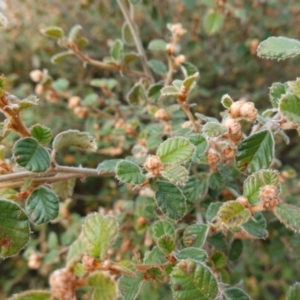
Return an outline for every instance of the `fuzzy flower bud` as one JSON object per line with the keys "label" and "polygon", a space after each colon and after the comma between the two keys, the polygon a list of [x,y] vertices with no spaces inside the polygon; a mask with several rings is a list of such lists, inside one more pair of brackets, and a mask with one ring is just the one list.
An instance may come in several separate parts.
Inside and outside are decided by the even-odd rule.
{"label": "fuzzy flower bud", "polygon": [[164,166],[160,160],[158,156],[149,156],[144,164],[144,168],[153,174],[153,175],[158,176],[164,168]]}
{"label": "fuzzy flower bud", "polygon": [[74,109],[74,114],[78,116],[79,118],[83,118],[87,116],[88,114],[88,109],[86,107],[76,106]]}
{"label": "fuzzy flower bud", "polygon": [[215,171],[216,169],[217,171],[217,165],[221,158],[220,159],[220,154],[215,150],[214,149],[210,149],[207,153],[206,155],[207,161],[211,169]]}
{"label": "fuzzy flower bud", "polygon": [[228,163],[226,162],[231,161],[235,158],[236,153],[236,150],[230,147],[228,147],[222,150],[222,156],[224,163]]}
{"label": "fuzzy flower bud", "polygon": [[35,88],[35,92],[37,95],[41,95],[44,91],[44,89],[43,85],[39,84],[37,84]]}
{"label": "fuzzy flower bud", "polygon": [[43,72],[39,70],[34,70],[30,72],[29,75],[33,82],[40,82],[43,78]]}
{"label": "fuzzy flower bud", "polygon": [[174,63],[177,67],[178,66],[182,65],[185,61],[186,59],[184,55],[179,55],[175,57],[174,59]]}
{"label": "fuzzy flower bud", "polygon": [[244,103],[240,110],[241,117],[242,117],[247,120],[247,121],[252,122],[257,119],[257,110],[254,105],[255,104],[251,102],[247,102],[245,103]]}
{"label": "fuzzy flower bud", "polygon": [[28,264],[28,268],[31,269],[38,269],[40,267],[42,260],[42,259],[40,255],[36,253],[32,253],[29,257]]}
{"label": "fuzzy flower bud", "polygon": [[271,209],[275,207],[279,202],[278,197],[279,193],[280,193],[277,187],[273,185],[267,185],[260,189],[260,198],[263,203],[264,210],[265,209]]}
{"label": "fuzzy flower bud", "polygon": [[73,108],[77,107],[80,103],[81,102],[81,98],[77,96],[73,96],[69,98],[68,101],[68,106],[69,108]]}
{"label": "fuzzy flower bud", "polygon": [[168,122],[170,119],[169,115],[167,113],[164,109],[158,109],[154,115],[154,117],[158,120],[164,121]]}

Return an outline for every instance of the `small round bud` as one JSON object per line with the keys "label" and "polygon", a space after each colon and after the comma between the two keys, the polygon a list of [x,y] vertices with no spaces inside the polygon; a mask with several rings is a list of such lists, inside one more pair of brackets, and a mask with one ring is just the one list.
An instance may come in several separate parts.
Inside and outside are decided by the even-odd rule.
{"label": "small round bud", "polygon": [[257,110],[254,105],[254,103],[250,102],[245,102],[240,109],[240,113],[241,117],[245,119],[250,122],[253,122],[257,117]]}
{"label": "small round bud", "polygon": [[220,160],[220,155],[216,150],[212,149],[210,149],[207,154],[206,157],[207,155],[207,161],[209,165],[213,165],[217,164]]}
{"label": "small round bud", "polygon": [[137,220],[137,225],[140,226],[145,226],[147,224],[147,220],[144,216],[140,216]]}
{"label": "small round bud", "polygon": [[243,101],[235,101],[237,102],[233,102],[228,111],[231,118],[235,119],[240,117],[240,110],[244,103]]}
{"label": "small round bud", "polygon": [[158,120],[159,120],[167,122],[171,119],[170,118],[166,111],[163,109],[159,109],[155,112],[154,117]]}
{"label": "small round bud", "polygon": [[37,95],[41,95],[44,91],[44,89],[43,85],[39,84],[37,84],[35,88],[35,92]]}
{"label": "small round bud", "polygon": [[258,39],[253,39],[250,43],[249,48],[250,52],[252,55],[256,55],[257,48],[260,42]]}
{"label": "small round bud", "polygon": [[186,59],[184,55],[179,55],[175,57],[174,59],[174,63],[177,67],[178,66],[182,65],[185,61]]}
{"label": "small round bud", "polygon": [[73,96],[69,98],[68,101],[68,107],[70,108],[74,108],[78,106],[79,106],[80,102],[81,102],[81,98],[77,96]]}
{"label": "small round bud", "polygon": [[236,150],[231,148],[232,147],[229,147],[222,150],[222,156],[223,160],[225,163],[234,159],[236,154]]}
{"label": "small round bud", "polygon": [[166,50],[167,54],[171,56],[172,55],[174,54],[176,50],[174,45],[172,43],[168,43],[166,46]]}
{"label": "small round bud", "polygon": [[83,118],[87,116],[88,114],[88,109],[85,107],[78,106],[74,108],[74,114],[78,116],[79,118]]}
{"label": "small round bud", "polygon": [[97,270],[100,266],[100,262],[96,259],[95,258],[88,255],[84,255],[82,259],[82,264],[85,270],[89,271],[90,272]]}
{"label": "small round bud", "polygon": [[247,198],[243,196],[240,196],[235,200],[244,206],[246,208],[250,207],[249,206],[249,203]]}
{"label": "small round bud", "polygon": [[32,80],[32,81],[36,82],[40,82],[43,78],[43,72],[39,70],[34,70],[30,72],[29,75]]}
{"label": "small round bud", "polygon": [[228,118],[224,121],[224,125],[228,128],[229,135],[234,135],[238,134],[241,130],[241,126],[239,122],[234,119],[230,118]]}
{"label": "small round bud", "polygon": [[40,255],[36,253],[32,253],[29,257],[28,264],[28,268],[31,269],[35,269],[35,270],[39,268],[41,264],[42,260],[42,259]]}
{"label": "small round bud", "polygon": [[158,156],[149,156],[144,164],[144,168],[150,172],[154,175],[156,176],[160,175],[161,172],[164,168],[164,166],[160,160]]}
{"label": "small round bud", "polygon": [[56,103],[58,102],[58,98],[57,94],[53,91],[51,91],[51,90],[47,92],[45,96],[48,101],[52,103]]}
{"label": "small round bud", "polygon": [[271,209],[276,206],[279,202],[278,197],[279,193],[280,193],[277,187],[273,185],[267,185],[262,188],[261,189],[259,194],[260,196],[260,198],[263,203],[263,207],[266,209]]}

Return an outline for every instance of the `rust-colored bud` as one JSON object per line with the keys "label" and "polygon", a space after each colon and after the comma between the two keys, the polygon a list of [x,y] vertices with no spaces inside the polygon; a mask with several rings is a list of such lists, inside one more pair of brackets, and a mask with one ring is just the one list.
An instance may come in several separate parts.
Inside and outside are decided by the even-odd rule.
{"label": "rust-colored bud", "polygon": [[235,119],[240,117],[241,116],[240,114],[240,110],[244,103],[243,101],[235,101],[237,102],[233,102],[228,111],[231,118]]}
{"label": "rust-colored bud", "polygon": [[44,91],[44,89],[43,85],[39,84],[37,84],[35,88],[35,92],[37,95],[41,95]]}
{"label": "rust-colored bud", "polygon": [[220,161],[220,155],[216,150],[212,149],[210,149],[207,153],[206,158],[207,156],[207,161],[210,166],[215,165]]}
{"label": "rust-colored bud", "polygon": [[170,118],[166,111],[163,109],[159,109],[155,112],[154,117],[158,120],[159,120],[167,122],[171,119]]}
{"label": "rust-colored bud", "polygon": [[28,264],[28,268],[31,269],[35,269],[35,270],[39,268],[41,264],[42,260],[41,254],[40,256],[38,253],[32,253],[29,257]]}
{"label": "rust-colored bud", "polygon": [[263,203],[264,210],[265,209],[271,209],[275,207],[279,202],[278,196],[280,192],[279,191],[277,187],[273,185],[267,185],[262,188],[261,189],[259,194],[260,196],[260,198]]}
{"label": "rust-colored bud", "polygon": [[85,107],[78,106],[74,108],[74,114],[78,116],[79,118],[83,118],[87,116],[88,114],[88,109]]}
{"label": "rust-colored bud", "polygon": [[74,108],[78,106],[79,106],[80,102],[81,102],[81,98],[77,96],[73,96],[69,98],[68,101],[68,107],[70,108]]}
{"label": "rust-colored bud", "polygon": [[255,107],[253,102],[247,102],[243,104],[240,110],[240,114],[242,118],[246,119],[247,121],[252,122],[257,119],[257,109]]}
{"label": "rust-colored bud", "polygon": [[234,159],[236,154],[236,149],[234,149],[230,147],[223,149],[222,152],[222,156],[224,163],[225,163]]}
{"label": "rust-colored bud", "polygon": [[184,63],[186,59],[184,55],[179,55],[174,58],[174,62],[175,66],[180,66]]}
{"label": "rust-colored bud", "polygon": [[29,75],[33,82],[38,82],[42,80],[43,78],[43,72],[39,70],[34,70],[30,72]]}
{"label": "rust-colored bud", "polygon": [[82,259],[82,264],[84,268],[84,269],[90,272],[97,270],[100,266],[101,265],[99,261],[93,257],[92,257],[88,255],[84,255]]}
{"label": "rust-colored bud", "polygon": [[48,101],[52,103],[57,103],[58,101],[58,97],[55,91],[50,90],[49,92],[48,90],[45,96]]}
{"label": "rust-colored bud", "polygon": [[160,175],[161,172],[164,168],[164,166],[160,160],[158,156],[148,156],[148,157],[145,163],[144,164],[144,168],[150,172],[154,175],[156,176]]}

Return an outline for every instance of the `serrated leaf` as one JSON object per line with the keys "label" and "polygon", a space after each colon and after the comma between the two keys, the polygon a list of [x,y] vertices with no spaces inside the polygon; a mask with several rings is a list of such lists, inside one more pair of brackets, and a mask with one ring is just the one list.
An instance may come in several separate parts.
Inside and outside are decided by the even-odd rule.
{"label": "serrated leaf", "polygon": [[161,249],[156,246],[154,247],[153,247],[151,251],[147,251],[145,254],[144,260],[144,264],[148,265],[152,265],[163,264],[167,262],[165,254],[163,253]]}
{"label": "serrated leaf", "polygon": [[160,159],[162,163],[167,164],[177,164],[186,162],[187,160],[191,158],[194,153],[195,149],[194,145],[187,140],[186,138],[180,137],[174,137],[166,140],[166,141],[159,145],[156,154]]}
{"label": "serrated leaf", "polygon": [[127,95],[127,100],[130,105],[137,107],[144,107],[147,102],[147,96],[144,87],[140,84],[136,84],[138,85],[133,86]]}
{"label": "serrated leaf", "polygon": [[151,69],[156,73],[164,76],[166,74],[167,70],[167,68],[165,64],[160,61],[155,59],[152,59],[148,61],[148,64]]}
{"label": "serrated leaf", "polygon": [[288,86],[297,97],[300,98],[300,78],[298,78],[294,81],[288,82]]}
{"label": "serrated leaf", "polygon": [[293,39],[285,37],[269,37],[269,38],[260,43],[257,49],[257,52],[258,56],[263,58],[270,59],[274,59],[283,60],[297,55],[300,54],[300,41]]}
{"label": "serrated leaf", "polygon": [[222,268],[226,266],[226,261],[227,261],[226,257],[224,253],[220,251],[216,251],[211,255],[209,259],[213,266],[218,269],[218,268]]}
{"label": "serrated leaf", "polygon": [[191,76],[192,75],[196,73],[197,71],[198,73],[198,68],[193,64],[189,62],[184,62],[181,66],[181,68],[183,71],[185,77]]}
{"label": "serrated leaf", "polygon": [[143,276],[141,273],[137,273],[135,278],[130,277],[126,275],[122,275],[120,278],[118,283],[120,292],[122,296],[122,300],[135,300],[137,297],[139,293],[143,283]]}
{"label": "serrated leaf", "polygon": [[52,27],[48,27],[41,29],[41,33],[46,36],[54,38],[60,39],[64,37],[64,33],[62,28],[54,26]]}
{"label": "serrated leaf", "polygon": [[259,170],[251,175],[244,181],[243,190],[243,195],[247,198],[249,203],[252,205],[256,204],[260,202],[260,198],[259,194],[261,188],[267,185],[277,185],[279,181],[279,174],[277,171],[273,170]]}
{"label": "serrated leaf", "polygon": [[220,208],[223,204],[223,202],[213,202],[212,204],[211,202],[206,212],[206,217],[207,221],[211,223],[217,219],[218,213],[218,212]]}
{"label": "serrated leaf", "polygon": [[178,220],[184,216],[186,212],[186,200],[180,189],[172,183],[160,181],[156,183],[158,189],[155,195],[155,199],[160,210],[171,219]]}
{"label": "serrated leaf", "polygon": [[53,299],[52,294],[50,291],[36,290],[29,290],[31,291],[27,291],[20,293],[16,294],[6,300],[51,300]]}
{"label": "serrated leaf", "polygon": [[173,269],[171,276],[171,285],[175,299],[180,300],[213,300],[217,297],[218,293],[218,284],[216,279],[208,267],[201,263],[197,263],[191,260],[183,260],[176,265]]}
{"label": "serrated leaf", "polygon": [[148,46],[148,49],[154,51],[161,51],[166,52],[166,48],[167,44],[164,40],[160,39],[155,39],[151,41]]}
{"label": "serrated leaf", "polygon": [[188,138],[191,143],[196,147],[195,155],[194,156],[199,159],[200,158],[205,154],[208,148],[208,142],[206,138],[203,135],[195,133],[193,134],[191,134]]}
{"label": "serrated leaf", "polygon": [[233,102],[232,97],[231,99],[230,95],[226,94],[224,95],[223,95],[221,99],[221,103],[223,106],[224,107],[228,109],[230,108]]}
{"label": "serrated leaf", "polygon": [[290,93],[287,93],[280,98],[279,103],[279,110],[284,117],[289,121],[297,125],[298,126],[300,126],[300,99],[296,96]]}
{"label": "serrated leaf", "polygon": [[247,222],[251,215],[249,209],[245,209],[243,205],[238,202],[234,201],[226,201],[220,208],[218,214],[219,219],[223,222],[226,227],[231,228],[240,226],[246,222]]}
{"label": "serrated leaf", "polygon": [[186,229],[183,234],[183,242],[185,246],[190,247],[197,247],[201,248],[203,245],[206,239],[208,232],[208,226],[204,224],[193,224],[186,228]]}
{"label": "serrated leaf", "polygon": [[282,223],[287,227],[296,232],[300,232],[300,208],[293,205],[288,204],[284,203],[280,203],[275,207],[273,211],[276,216],[279,220]]}
{"label": "serrated leaf", "polygon": [[110,54],[113,59],[118,62],[120,62],[123,56],[124,49],[123,48],[123,44],[121,40],[120,39],[116,39],[118,40],[115,40],[110,50]]}
{"label": "serrated leaf", "polygon": [[160,220],[156,222],[155,222],[152,227],[151,230],[152,235],[154,239],[158,239],[163,236],[166,235],[168,235],[174,238],[175,236],[175,231],[173,226],[172,223],[166,220]]}
{"label": "serrated leaf", "polygon": [[66,265],[68,267],[72,266],[74,263],[75,262],[81,260],[81,256],[82,256],[86,249],[86,241],[85,241],[82,239],[77,239],[70,245],[68,250],[66,262],[67,262]]}
{"label": "serrated leaf", "polygon": [[274,139],[272,134],[269,130],[265,130],[254,134],[242,141],[238,148],[236,159],[236,165],[239,171],[243,172],[247,170],[252,173],[261,169],[267,169],[270,165],[274,157]]}
{"label": "serrated leaf", "polygon": [[87,132],[83,132],[76,130],[68,130],[63,132],[62,132],[57,135],[56,136],[53,141],[53,149],[56,151],[64,147],[74,146],[86,151],[96,151],[97,149],[96,139],[91,135]]}
{"label": "serrated leaf", "polygon": [[209,122],[205,124],[203,128],[203,132],[206,136],[211,138],[213,137],[217,137],[225,133],[227,133],[228,130],[227,127],[224,126],[218,123],[213,122]]}
{"label": "serrated leaf", "polygon": [[50,164],[50,159],[49,154],[46,149],[39,145],[35,139],[31,138],[25,138],[18,140],[15,144],[13,148],[13,153],[15,158],[18,165],[25,168],[30,171],[35,172],[45,172],[49,168]]}
{"label": "serrated leaf", "polygon": [[173,86],[166,86],[161,89],[161,96],[165,97],[166,96],[173,96],[178,97],[180,94],[180,90],[177,88]]}
{"label": "serrated leaf", "polygon": [[132,46],[136,44],[135,43],[131,32],[130,27],[129,27],[127,22],[124,22],[124,23],[122,27],[122,39],[124,43],[128,46]]}
{"label": "serrated leaf", "polygon": [[274,108],[278,108],[280,98],[286,93],[289,91],[288,87],[286,83],[283,84],[278,82],[274,82],[270,88],[269,94],[270,100]]}
{"label": "serrated leaf", "polygon": [[233,261],[238,259],[242,253],[243,249],[243,241],[239,239],[235,239],[232,243],[230,248],[228,256],[229,260]]}
{"label": "serrated leaf", "polygon": [[151,267],[149,268],[148,268],[146,273],[148,274],[146,275],[149,275],[151,279],[159,281],[163,281],[164,277],[164,274],[161,268],[159,267]]}
{"label": "serrated leaf", "polygon": [[261,213],[256,213],[255,215],[244,224],[241,227],[245,232],[249,234],[255,238],[265,238],[268,236],[268,232],[266,229],[266,221],[264,217]]}
{"label": "serrated leaf", "polygon": [[91,274],[88,278],[88,286],[94,288],[94,290],[92,294],[91,300],[112,300],[116,299],[118,292],[117,285],[114,279],[108,275],[98,271]]}
{"label": "serrated leaf", "polygon": [[122,160],[118,159],[108,159],[110,160],[105,160],[100,163],[97,168],[97,169],[100,175],[103,171],[104,173],[111,172],[115,172],[115,171],[117,164]]}
{"label": "serrated leaf", "polygon": [[205,261],[207,257],[207,255],[206,251],[203,250],[195,247],[187,247],[189,248],[185,248],[179,251],[174,253],[174,255],[177,260],[181,260],[190,259],[196,262],[200,262],[200,263]]}
{"label": "serrated leaf", "polygon": [[68,39],[69,42],[74,42],[77,38],[79,33],[82,29],[82,26],[78,24],[76,25],[74,25],[69,32]]}
{"label": "serrated leaf", "polygon": [[68,51],[63,51],[58,53],[54,55],[50,58],[51,63],[56,64],[60,62],[66,58],[74,55],[74,53],[70,50],[66,50]]}
{"label": "serrated leaf", "polygon": [[51,141],[52,136],[52,132],[50,128],[37,124],[31,128],[31,133],[32,137],[33,137],[41,144],[46,144]]}
{"label": "serrated leaf", "polygon": [[161,173],[162,176],[167,179],[171,182],[177,185],[184,185],[188,179],[188,177],[189,173],[187,169],[180,165],[169,165],[171,166],[167,166]]}
{"label": "serrated leaf", "polygon": [[204,16],[203,23],[204,29],[208,35],[212,35],[220,31],[223,25],[224,21],[225,20],[224,15],[217,11],[210,11]]}
{"label": "serrated leaf", "polygon": [[44,187],[41,187],[34,190],[27,199],[26,204],[26,210],[31,219],[33,223],[38,224],[49,222],[49,221],[54,219],[58,216],[59,206],[59,200],[55,194],[49,189]]}
{"label": "serrated leaf", "polygon": [[156,240],[157,246],[166,254],[168,254],[175,250],[176,246],[174,237],[173,237],[170,235],[167,234],[162,236]]}
{"label": "serrated leaf", "polygon": [[35,95],[31,95],[22,100],[18,101],[18,111],[20,111],[29,107],[31,107],[37,105],[39,100]]}
{"label": "serrated leaf", "polygon": [[197,72],[192,75],[184,79],[183,83],[182,81],[182,85],[185,89],[189,90],[192,89],[196,81],[199,76],[199,72]]}
{"label": "serrated leaf", "polygon": [[224,291],[224,295],[226,300],[251,300],[249,296],[242,290],[238,288],[234,287],[229,287],[231,288],[226,288]]}
{"label": "serrated leaf", "polygon": [[68,179],[70,180],[66,180],[58,182],[52,183],[51,188],[52,186],[52,189],[55,193],[60,199],[64,200],[73,195],[73,191],[76,183],[76,179]]}
{"label": "serrated leaf", "polygon": [[116,169],[116,176],[119,181],[126,183],[140,185],[146,181],[146,177],[145,175],[141,173],[141,170],[138,165],[135,164],[129,161],[123,160],[122,160],[117,164]]}
{"label": "serrated leaf", "polygon": [[20,206],[13,202],[8,200],[4,200],[0,199],[0,222],[1,226],[0,235],[0,257],[5,258],[17,254],[26,245],[29,240],[30,230],[29,225],[29,221],[27,216],[21,208]]}
{"label": "serrated leaf", "polygon": [[87,240],[89,244],[88,251],[89,254],[97,258],[103,259],[108,248],[113,244],[116,239],[118,235],[118,225],[114,217],[110,216],[106,216],[99,214],[95,213],[86,217],[85,222],[83,226],[83,230],[84,236]]}
{"label": "serrated leaf", "polygon": [[296,300],[300,299],[300,283],[298,282],[296,282],[296,283],[292,285],[294,286],[289,287],[289,289],[287,293],[286,300]]}
{"label": "serrated leaf", "polygon": [[196,177],[195,176],[191,176],[187,182],[185,184],[183,188],[183,193],[185,196],[188,202],[193,203],[198,201],[207,193],[208,187],[208,178],[207,174],[201,174],[201,177],[200,175]]}

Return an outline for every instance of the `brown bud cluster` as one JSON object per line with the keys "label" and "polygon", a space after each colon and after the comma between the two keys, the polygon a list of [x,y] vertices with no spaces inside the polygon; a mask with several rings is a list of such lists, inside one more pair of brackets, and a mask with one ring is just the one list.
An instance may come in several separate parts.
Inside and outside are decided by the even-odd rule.
{"label": "brown bud cluster", "polygon": [[236,149],[229,147],[222,149],[222,158],[224,163],[226,163],[232,161],[235,157],[236,153]]}
{"label": "brown bud cluster", "polygon": [[250,122],[253,122],[257,117],[257,109],[255,108],[254,103],[250,102],[236,101],[231,106],[228,111],[231,118],[235,119],[237,118],[241,118],[245,119]]}
{"label": "brown bud cluster", "polygon": [[268,209],[273,209],[279,202],[278,196],[280,192],[279,191],[277,187],[273,185],[267,185],[260,189],[260,198],[263,204],[263,208],[267,210]]}
{"label": "brown bud cluster", "polygon": [[85,270],[89,271],[90,272],[97,270],[100,266],[100,262],[96,259],[93,257],[86,255],[84,255],[82,259],[82,264]]}
{"label": "brown bud cluster", "polygon": [[149,156],[144,164],[144,168],[150,172],[154,175],[156,176],[160,175],[161,171],[164,169],[164,165],[163,164],[160,160],[158,156]]}
{"label": "brown bud cluster", "polygon": [[227,118],[224,122],[224,127],[225,125],[228,129],[228,136],[231,141],[235,144],[237,145],[241,140],[243,138],[243,134],[241,128],[241,126],[239,122],[232,118]]}
{"label": "brown bud cluster", "polygon": [[155,112],[154,117],[158,120],[168,122],[170,119],[169,115],[167,113],[164,109],[159,109]]}
{"label": "brown bud cluster", "polygon": [[217,171],[217,165],[220,161],[221,159],[220,155],[217,151],[213,149],[209,149],[209,150],[206,155],[207,161],[208,164],[213,171]]}

